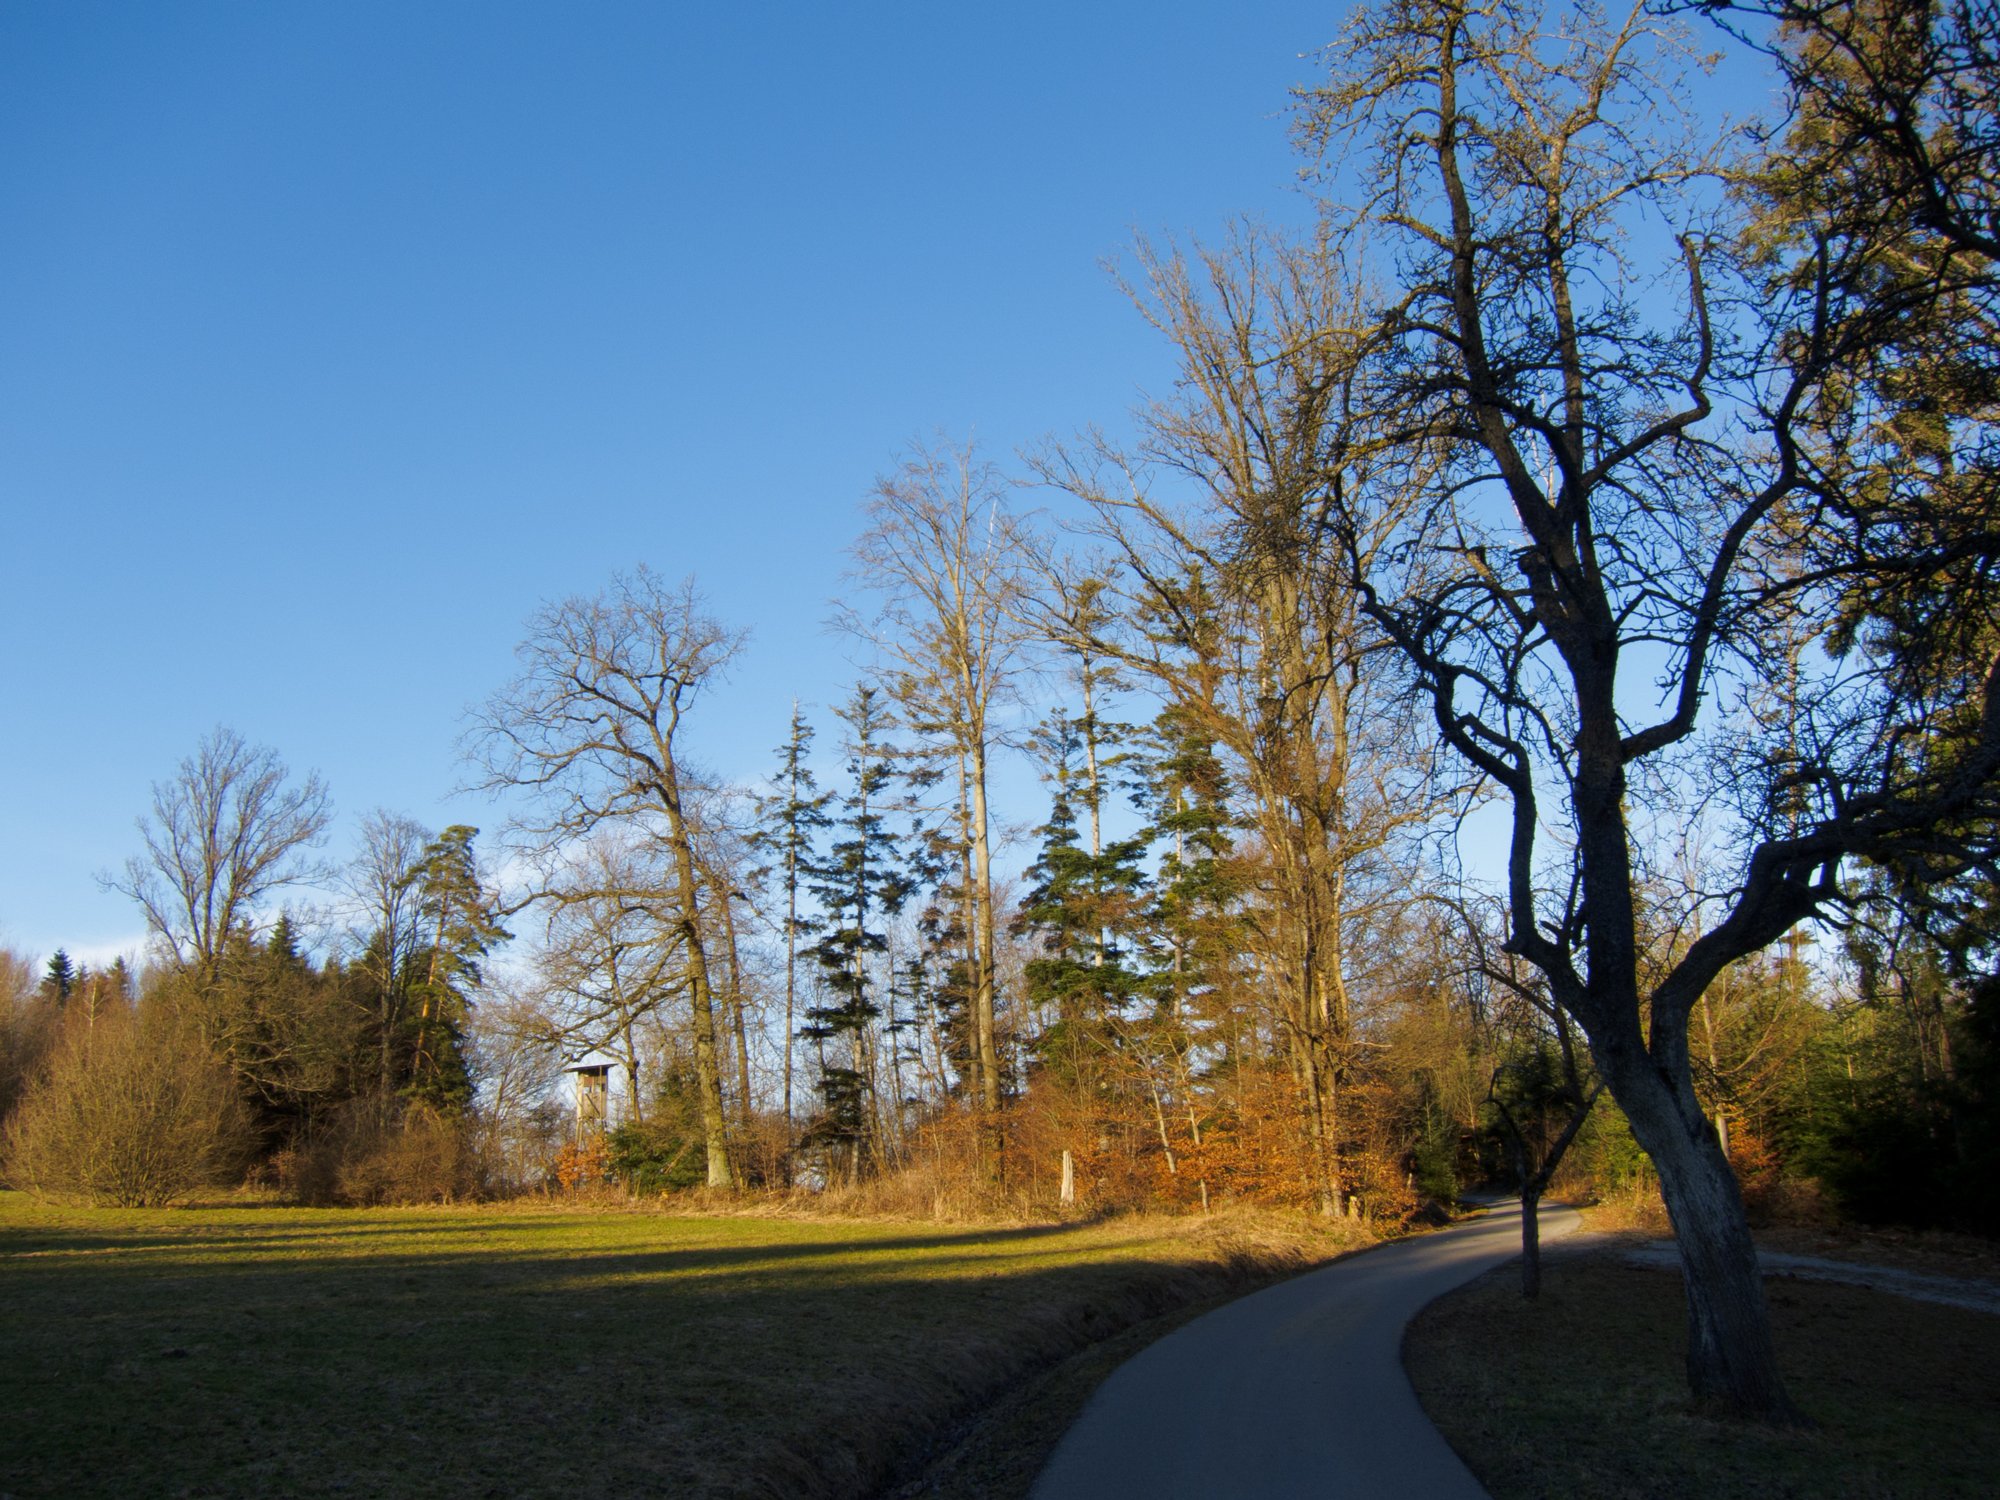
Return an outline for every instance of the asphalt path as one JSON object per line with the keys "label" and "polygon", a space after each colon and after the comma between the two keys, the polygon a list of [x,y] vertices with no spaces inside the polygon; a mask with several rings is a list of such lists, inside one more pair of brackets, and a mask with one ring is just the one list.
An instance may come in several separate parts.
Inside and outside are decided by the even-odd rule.
{"label": "asphalt path", "polygon": [[[1442,1231],[1384,1245],[1227,1304],[1161,1339],[1112,1373],[1061,1441],[1033,1487],[1032,1500],[1455,1500],[1486,1500],[1485,1492],[1422,1412],[1401,1363],[1405,1325],[1430,1301],[1519,1254],[1519,1204],[1508,1201]],[[1540,1233],[1544,1243],[1569,1232],[1580,1222],[1572,1210],[1543,1208]]]}

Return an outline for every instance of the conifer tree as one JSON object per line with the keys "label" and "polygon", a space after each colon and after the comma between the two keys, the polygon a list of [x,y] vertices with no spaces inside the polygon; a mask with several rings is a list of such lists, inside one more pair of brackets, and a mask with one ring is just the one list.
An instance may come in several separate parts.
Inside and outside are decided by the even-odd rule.
{"label": "conifer tree", "polygon": [[1030,1000],[1053,1008],[1058,1019],[1043,1032],[1039,1045],[1044,1067],[1054,1067],[1066,1082],[1087,1091],[1104,1087],[1105,1062],[1120,1046],[1121,1024],[1148,985],[1135,963],[1145,875],[1140,863],[1148,843],[1144,836],[1103,843],[1094,851],[1079,845],[1075,803],[1093,796],[1090,775],[1077,766],[1083,740],[1078,724],[1058,709],[1036,737],[1053,791],[1049,821],[1041,827],[1042,851],[1027,877],[1034,882],[1012,927],[1017,936],[1033,932],[1041,938],[1042,955],[1027,962],[1025,976]]}
{"label": "conifer tree", "polygon": [[1168,704],[1152,725],[1153,748],[1140,794],[1157,836],[1167,841],[1160,860],[1153,917],[1168,956],[1168,990],[1177,1001],[1220,983],[1241,946],[1234,905],[1242,891],[1229,866],[1235,823],[1228,806],[1232,782],[1201,717],[1181,705]]}
{"label": "conifer tree", "polygon": [[310,1130],[327,1109],[353,1096],[362,1017],[335,973],[324,972],[302,948],[297,928],[289,914],[281,914],[261,943],[240,925],[222,950],[214,975],[196,989],[197,975],[184,969],[175,976],[201,1007],[202,1030],[210,1047],[230,1065],[267,1141],[274,1145]]}
{"label": "conifer tree", "polygon": [[[889,792],[896,779],[885,737],[892,725],[875,689],[863,684],[837,714],[849,728],[847,771],[849,782],[832,825],[837,835],[824,860],[811,867],[811,889],[824,915],[825,931],[813,948],[830,1000],[806,1011],[810,1024],[800,1035],[821,1044],[822,1117],[813,1135],[842,1152],[850,1181],[859,1178],[874,1144],[873,1121],[874,1091],[870,1053],[873,1024],[881,1013],[871,962],[889,947],[884,923],[901,909],[911,889],[887,822]],[[834,1044],[834,1060],[827,1060],[827,1043]]]}
{"label": "conifer tree", "polygon": [[76,986],[77,980],[77,969],[64,948],[58,948],[48,961],[42,985],[42,992],[58,1006],[66,1005]]}
{"label": "conifer tree", "polygon": [[779,764],[773,792],[756,800],[759,827],[751,836],[751,843],[772,861],[771,873],[778,882],[784,905],[785,973],[784,1048],[782,1070],[782,1107],[788,1126],[793,1117],[794,1045],[797,1017],[797,967],[799,939],[814,928],[810,918],[801,918],[799,900],[803,882],[815,866],[814,838],[831,822],[826,810],[833,794],[820,792],[808,760],[815,732],[795,699],[787,739],[778,749]]}
{"label": "conifer tree", "polygon": [[510,935],[500,924],[493,900],[478,871],[472,845],[478,829],[454,824],[427,845],[408,877],[419,894],[418,910],[427,947],[423,961],[424,977],[412,987],[416,1005],[410,1095],[436,1108],[456,1112],[470,1102],[472,1085],[464,1051],[464,1032],[474,992],[482,982],[482,959]]}

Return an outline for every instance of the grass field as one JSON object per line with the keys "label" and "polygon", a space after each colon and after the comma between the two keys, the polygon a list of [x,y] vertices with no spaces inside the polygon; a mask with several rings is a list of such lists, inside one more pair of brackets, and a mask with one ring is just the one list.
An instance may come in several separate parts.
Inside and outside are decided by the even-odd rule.
{"label": "grass field", "polygon": [[1427,1411],[1497,1500],[1566,1495],[1619,1500],[1781,1500],[1785,1499],[1920,1500],[2000,1494],[2000,1318],[1858,1288],[1779,1280],[1766,1281],[1781,1359],[1792,1396],[1817,1426],[1806,1432],[1781,1432],[1704,1420],[1690,1412],[1683,1372],[1683,1303],[1678,1272],[1641,1269],[1595,1254],[1550,1256],[1543,1296],[1533,1305],[1520,1298],[1518,1266],[1504,1268],[1435,1303],[1410,1327],[1405,1363]]}
{"label": "grass field", "polygon": [[864,1494],[911,1465],[968,1413],[1037,1368],[1148,1316],[1282,1273],[1339,1247],[1185,1221],[1114,1221],[1086,1227],[951,1228],[926,1224],[568,1211],[556,1207],[371,1210],[208,1208],[152,1212],[56,1209],[0,1192],[0,1496],[475,1496],[612,1495],[827,1496]]}

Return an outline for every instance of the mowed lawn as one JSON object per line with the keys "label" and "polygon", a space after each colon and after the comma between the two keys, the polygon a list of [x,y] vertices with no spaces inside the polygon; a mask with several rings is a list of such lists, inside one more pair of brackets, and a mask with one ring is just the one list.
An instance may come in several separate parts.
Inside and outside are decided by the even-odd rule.
{"label": "mowed lawn", "polygon": [[1135,1320],[1303,1261],[1296,1246],[1257,1251],[1184,1221],[1115,1222],[1085,1227],[957,1228],[918,1224],[499,1208],[368,1210],[204,1208],[150,1212],[60,1209],[0,1192],[0,1496],[212,1496],[846,1495],[867,1493],[978,1404],[1036,1367]]}

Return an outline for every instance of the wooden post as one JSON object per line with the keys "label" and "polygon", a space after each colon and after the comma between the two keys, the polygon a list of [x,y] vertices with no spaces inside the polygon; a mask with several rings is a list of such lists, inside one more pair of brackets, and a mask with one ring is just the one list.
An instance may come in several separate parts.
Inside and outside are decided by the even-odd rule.
{"label": "wooden post", "polygon": [[1073,1205],[1075,1198],[1074,1165],[1072,1155],[1068,1148],[1062,1151],[1062,1165],[1060,1195],[1060,1201],[1065,1205]]}

